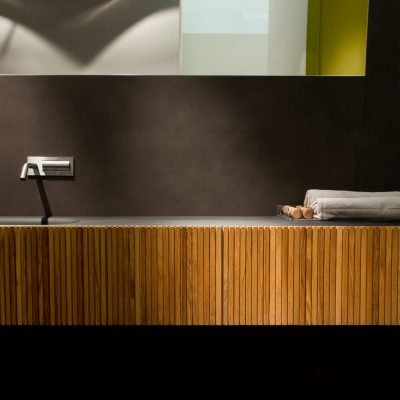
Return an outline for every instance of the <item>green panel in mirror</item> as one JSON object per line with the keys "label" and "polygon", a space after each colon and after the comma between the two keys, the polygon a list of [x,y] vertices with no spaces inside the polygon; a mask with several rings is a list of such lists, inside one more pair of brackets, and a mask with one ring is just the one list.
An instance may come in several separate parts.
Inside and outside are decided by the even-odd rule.
{"label": "green panel in mirror", "polygon": [[368,0],[309,0],[307,44],[307,75],[365,75],[368,10],[369,3]]}
{"label": "green panel in mirror", "polygon": [[365,71],[368,9],[368,0],[83,0],[73,2],[69,0],[0,0],[0,74],[67,74],[190,75],[364,75]]}

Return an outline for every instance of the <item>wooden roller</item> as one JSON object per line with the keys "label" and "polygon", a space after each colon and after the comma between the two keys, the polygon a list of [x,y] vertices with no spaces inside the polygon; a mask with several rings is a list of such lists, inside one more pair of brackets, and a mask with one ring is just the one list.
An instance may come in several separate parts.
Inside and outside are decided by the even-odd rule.
{"label": "wooden roller", "polygon": [[302,212],[299,208],[290,206],[289,205],[285,205],[282,209],[282,212],[286,215],[288,215],[295,219],[298,219],[302,217]]}
{"label": "wooden roller", "polygon": [[313,217],[314,212],[312,208],[309,208],[301,206],[296,206],[296,208],[300,209],[304,218],[307,219],[312,219]]}

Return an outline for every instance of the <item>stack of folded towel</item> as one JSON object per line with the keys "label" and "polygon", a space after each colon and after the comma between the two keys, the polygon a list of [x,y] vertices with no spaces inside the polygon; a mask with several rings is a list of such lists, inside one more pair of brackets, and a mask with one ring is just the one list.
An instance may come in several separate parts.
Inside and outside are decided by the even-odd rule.
{"label": "stack of folded towel", "polygon": [[314,211],[314,218],[322,220],[339,219],[364,219],[387,220],[400,220],[400,192],[361,192],[349,191],[321,190],[313,189],[307,191],[304,202],[304,207],[311,207]]}

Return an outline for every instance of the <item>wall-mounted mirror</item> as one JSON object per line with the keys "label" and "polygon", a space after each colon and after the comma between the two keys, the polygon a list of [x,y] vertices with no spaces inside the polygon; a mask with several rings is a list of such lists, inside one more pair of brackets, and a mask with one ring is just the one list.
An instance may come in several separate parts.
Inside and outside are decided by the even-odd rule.
{"label": "wall-mounted mirror", "polygon": [[368,0],[6,0],[0,0],[0,74],[74,74],[185,75],[365,75],[365,67],[368,11]]}

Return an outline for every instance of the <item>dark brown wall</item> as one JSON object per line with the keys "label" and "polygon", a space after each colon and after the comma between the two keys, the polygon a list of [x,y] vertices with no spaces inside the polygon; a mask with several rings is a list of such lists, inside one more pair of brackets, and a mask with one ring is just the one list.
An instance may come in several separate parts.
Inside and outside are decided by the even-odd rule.
{"label": "dark brown wall", "polygon": [[[399,83],[393,81],[398,71],[399,39],[397,21],[400,16],[400,5],[393,1],[371,0],[367,77],[99,77],[71,76],[59,77],[3,76],[0,80],[0,215],[43,215],[38,189],[34,181],[19,182],[18,175],[27,155],[67,155],[76,157],[76,179],[72,181],[46,181],[45,186],[53,213],[57,216],[81,215],[273,215],[275,204],[283,202],[301,202],[308,187],[369,190],[398,188],[400,179],[396,170],[397,160],[394,156],[400,143],[398,132]],[[389,37],[391,41],[389,56],[379,44]],[[385,65],[375,59],[383,56]]]}

